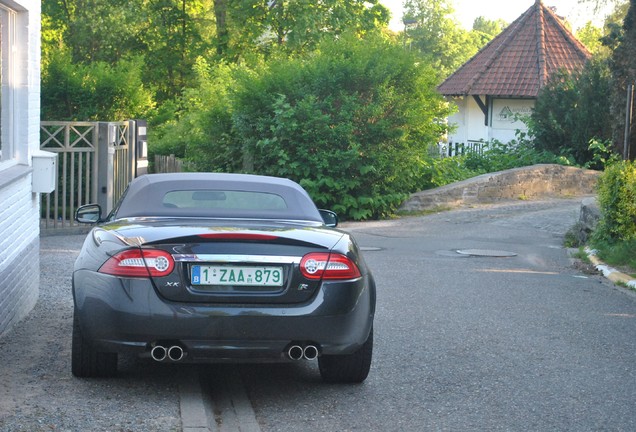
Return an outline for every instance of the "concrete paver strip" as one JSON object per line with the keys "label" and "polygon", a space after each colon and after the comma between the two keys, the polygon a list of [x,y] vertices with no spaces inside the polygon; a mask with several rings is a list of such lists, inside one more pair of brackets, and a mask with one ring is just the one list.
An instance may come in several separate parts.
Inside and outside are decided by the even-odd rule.
{"label": "concrete paver strip", "polygon": [[216,431],[208,417],[201,388],[198,371],[191,369],[180,368],[179,373],[179,379],[180,407],[182,427],[183,432],[211,432]]}
{"label": "concrete paver strip", "polygon": [[229,367],[228,373],[224,375],[222,392],[215,392],[214,401],[220,417],[217,421],[219,425],[220,432],[229,432],[233,431],[248,432],[260,432],[261,430],[256,418],[255,414],[244,387],[237,365],[233,365]]}

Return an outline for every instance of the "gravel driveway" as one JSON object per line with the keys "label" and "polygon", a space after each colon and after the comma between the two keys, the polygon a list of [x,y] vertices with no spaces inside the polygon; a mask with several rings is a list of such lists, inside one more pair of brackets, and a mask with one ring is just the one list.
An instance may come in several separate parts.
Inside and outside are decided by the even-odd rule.
{"label": "gravel driveway", "polygon": [[40,297],[31,314],[0,339],[0,432],[26,431],[180,431],[178,374],[176,368],[165,365],[141,362],[134,359],[122,359],[121,372],[117,378],[88,380],[75,378],[71,374],[70,355],[73,306],[71,290],[71,274],[73,263],[81,247],[85,235],[42,237],[40,245],[41,273]]}

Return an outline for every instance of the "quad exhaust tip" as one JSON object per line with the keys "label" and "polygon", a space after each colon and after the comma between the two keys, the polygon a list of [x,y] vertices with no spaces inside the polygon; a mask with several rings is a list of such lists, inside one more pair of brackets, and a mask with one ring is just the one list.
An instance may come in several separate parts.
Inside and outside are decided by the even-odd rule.
{"label": "quad exhaust tip", "polygon": [[168,361],[177,362],[181,361],[185,357],[186,353],[182,347],[178,345],[175,345],[167,347],[162,345],[155,345],[150,352],[152,359],[158,362]]}
{"label": "quad exhaust tip", "polygon": [[292,360],[298,361],[303,359],[308,360],[313,360],[317,358],[319,354],[318,348],[314,345],[309,344],[305,346],[297,345],[291,345],[287,351],[287,356]]}

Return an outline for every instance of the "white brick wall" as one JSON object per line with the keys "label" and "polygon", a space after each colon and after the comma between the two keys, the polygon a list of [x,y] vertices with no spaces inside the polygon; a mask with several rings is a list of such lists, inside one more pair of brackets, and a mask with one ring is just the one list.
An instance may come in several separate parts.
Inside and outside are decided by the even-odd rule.
{"label": "white brick wall", "polygon": [[[40,74],[40,0],[0,0],[1,4],[17,12],[15,31],[16,38],[14,59],[16,67],[13,84],[14,94],[14,120],[12,125],[14,132],[13,157],[11,161],[0,164],[0,335],[7,331],[33,308],[37,300],[39,289],[39,202],[38,195],[32,193],[32,176],[28,171],[31,164],[30,154],[39,148]],[[19,175],[6,175],[10,171]]]}

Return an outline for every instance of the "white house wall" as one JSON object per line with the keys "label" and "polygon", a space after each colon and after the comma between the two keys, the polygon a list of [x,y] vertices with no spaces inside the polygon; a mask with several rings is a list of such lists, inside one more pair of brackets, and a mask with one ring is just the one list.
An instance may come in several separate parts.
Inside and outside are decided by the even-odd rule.
{"label": "white house wall", "polygon": [[[6,66],[11,68],[10,83],[3,79],[2,92],[2,159],[0,163],[0,335],[7,331],[33,308],[38,298],[40,274],[39,263],[39,203],[38,194],[32,192],[31,154],[39,149],[40,75],[40,0],[0,0],[0,6],[14,18],[11,23],[15,37],[12,41],[10,66],[3,56],[3,74],[8,79]],[[7,52],[7,38],[3,37],[3,52]]]}
{"label": "white house wall", "polygon": [[535,99],[506,99],[500,98],[498,99],[493,99],[491,105],[491,138],[506,143],[516,138],[516,131],[527,131],[527,126],[519,117],[530,116],[535,104]]}
{"label": "white house wall", "polygon": [[[493,99],[490,103],[488,121],[488,127],[485,121],[485,115],[472,96],[451,99],[457,105],[458,111],[447,119],[450,126],[456,127],[454,131],[448,134],[448,141],[452,142],[485,141],[496,140],[506,143],[516,138],[516,130],[527,130],[526,124],[515,119],[515,114],[528,114],[534,106],[534,100],[526,99]],[[486,98],[483,94],[480,99],[486,103]]]}
{"label": "white house wall", "polygon": [[8,184],[0,184],[0,200],[2,207],[0,214],[0,335],[25,316],[34,306],[38,297],[39,287],[39,248],[38,201],[30,192],[31,186],[31,174],[16,179]]}
{"label": "white house wall", "polygon": [[461,142],[465,143],[473,140],[477,141],[481,139],[488,140],[488,128],[485,124],[485,118],[483,113],[472,96],[467,97],[453,99],[459,110],[449,118],[449,125],[456,126],[455,132],[449,133],[448,142]]}

